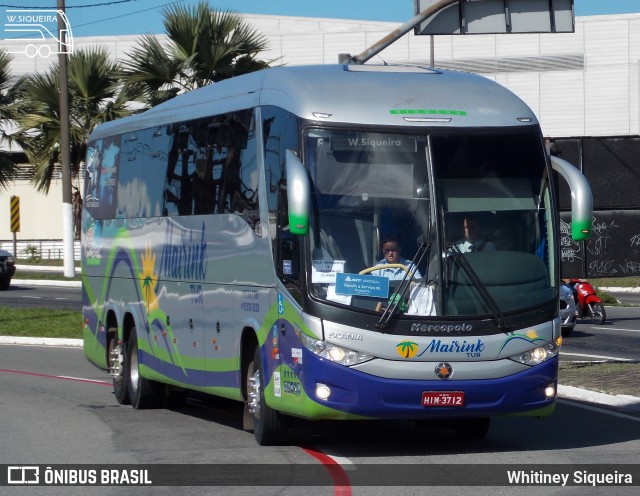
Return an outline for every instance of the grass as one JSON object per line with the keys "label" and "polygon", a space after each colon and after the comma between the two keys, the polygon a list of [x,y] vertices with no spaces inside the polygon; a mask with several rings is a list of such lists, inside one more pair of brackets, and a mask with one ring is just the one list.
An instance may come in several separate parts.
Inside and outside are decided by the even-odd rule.
{"label": "grass", "polygon": [[593,285],[597,287],[640,287],[640,277],[629,276],[631,277],[607,278],[596,278],[589,280]]}
{"label": "grass", "polygon": [[609,394],[618,394],[640,396],[640,387],[637,379],[640,375],[640,362],[561,362],[559,368],[559,383],[563,385],[586,388],[591,390]]}
{"label": "grass", "polygon": [[48,272],[24,271],[19,271],[18,269],[12,279],[22,279],[20,280],[29,279],[45,280],[68,281],[80,281],[81,279],[79,270],[76,270],[76,275],[71,278],[65,277],[62,272],[56,272],[52,273]]}
{"label": "grass", "polygon": [[64,261],[59,259],[49,259],[27,258],[17,260],[18,265],[44,266],[51,267],[60,267],[61,271],[49,272],[42,272],[21,270],[17,270],[13,278],[22,280],[27,279],[54,280],[80,281],[80,270],[81,268],[79,260],[75,262],[75,277],[71,278],[65,277],[62,271],[64,265]]}
{"label": "grass", "polygon": [[34,309],[0,307],[0,334],[6,336],[68,338],[82,339],[82,312],[75,310],[51,309],[38,308]]}

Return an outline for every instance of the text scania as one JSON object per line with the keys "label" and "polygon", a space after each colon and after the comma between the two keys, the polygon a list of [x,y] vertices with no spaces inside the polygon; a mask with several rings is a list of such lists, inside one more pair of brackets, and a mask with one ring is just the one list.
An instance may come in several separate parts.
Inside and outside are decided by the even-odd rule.
{"label": "text scania", "polygon": [[420,356],[427,352],[432,353],[448,353],[455,354],[460,353],[465,354],[469,357],[480,357],[480,353],[485,349],[485,344],[479,339],[473,343],[469,343],[465,340],[461,341],[455,340],[443,343],[442,340],[437,339],[433,339],[427,346],[425,350],[418,356]]}
{"label": "text scania", "polygon": [[171,279],[204,280],[206,276],[206,247],[204,223],[200,232],[187,229],[176,229],[173,224],[168,223],[162,252],[162,256],[160,268],[160,276],[164,278]]}

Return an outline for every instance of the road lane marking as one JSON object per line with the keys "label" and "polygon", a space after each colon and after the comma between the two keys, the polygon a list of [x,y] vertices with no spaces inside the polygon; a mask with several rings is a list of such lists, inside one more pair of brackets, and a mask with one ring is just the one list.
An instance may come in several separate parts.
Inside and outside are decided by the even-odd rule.
{"label": "road lane marking", "polygon": [[[639,333],[640,331],[640,330],[636,329],[628,329],[618,328],[606,327],[606,330],[622,331],[626,332]],[[602,329],[602,327],[592,327],[590,328],[595,330],[599,329]]]}
{"label": "road lane marking", "polygon": [[578,400],[562,399],[558,399],[558,403],[566,404],[587,410],[610,415],[628,420],[631,420],[636,422],[640,422],[640,417],[629,415],[615,411],[609,409],[585,404]]}
{"label": "road lane marking", "polygon": [[561,352],[560,355],[563,356],[574,356],[588,358],[603,360],[611,360],[628,362],[634,362],[637,360],[626,358],[616,357],[596,355],[583,354],[570,352]]}

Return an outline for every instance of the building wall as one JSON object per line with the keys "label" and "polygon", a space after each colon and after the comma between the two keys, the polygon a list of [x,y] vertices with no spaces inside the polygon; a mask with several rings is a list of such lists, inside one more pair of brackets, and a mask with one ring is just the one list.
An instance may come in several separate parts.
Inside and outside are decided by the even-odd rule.
{"label": "building wall", "polygon": [[[545,136],[552,138],[628,136],[640,135],[639,106],[640,14],[582,17],[576,19],[576,33],[545,34],[438,36],[434,38],[435,66],[478,72],[501,83],[525,100],[539,117]],[[399,23],[391,23],[328,19],[246,15],[245,19],[268,38],[270,48],[260,56],[274,64],[294,65],[336,63],[340,53],[358,54],[397,28]],[[53,184],[48,196],[38,193],[27,183],[18,182],[7,190],[0,192],[0,241],[13,239],[9,227],[9,196],[21,196],[22,228],[17,237],[25,239],[62,238],[61,185]],[[405,62],[429,64],[431,37],[409,33],[372,59],[370,63],[396,63]],[[137,36],[76,38],[75,47],[106,46],[116,58],[125,59],[138,40]],[[12,63],[12,73],[17,77],[29,72],[46,70],[55,58],[31,58],[17,54]],[[12,42],[0,40],[0,49],[8,47]]]}
{"label": "building wall", "polygon": [[10,229],[10,213],[9,206],[11,196],[20,196],[20,230],[16,235],[17,240],[56,239],[62,238],[63,223],[62,214],[62,184],[60,180],[53,180],[48,194],[38,192],[28,180],[18,180],[7,189],[0,192],[0,240],[13,240],[13,235]]}

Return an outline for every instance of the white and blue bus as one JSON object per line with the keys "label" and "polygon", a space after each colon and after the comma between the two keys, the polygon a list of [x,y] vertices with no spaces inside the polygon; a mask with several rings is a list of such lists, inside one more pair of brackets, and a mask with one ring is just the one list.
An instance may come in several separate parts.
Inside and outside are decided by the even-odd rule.
{"label": "white and blue bus", "polygon": [[[111,373],[116,400],[138,409],[183,401],[190,390],[245,402],[245,425],[262,445],[280,440],[291,419],[404,419],[418,421],[448,419],[460,435],[485,436],[491,417],[512,414],[543,416],[553,412],[556,399],[561,331],[559,317],[559,248],[556,170],[568,179],[572,188],[574,238],[587,238],[591,230],[591,192],[585,180],[571,165],[548,155],[538,121],[529,107],[501,85],[480,76],[421,67],[348,64],[273,68],[228,80],[187,93],[142,113],[98,126],[91,135],[86,162],[82,249],[84,351],[89,360]],[[402,260],[392,266],[402,277],[386,278],[381,243],[392,240],[402,248]],[[484,240],[475,252],[463,248],[464,224],[472,219]]]}

